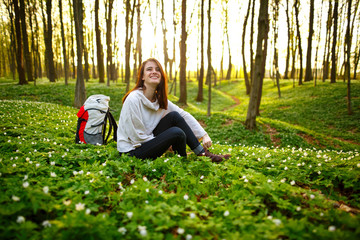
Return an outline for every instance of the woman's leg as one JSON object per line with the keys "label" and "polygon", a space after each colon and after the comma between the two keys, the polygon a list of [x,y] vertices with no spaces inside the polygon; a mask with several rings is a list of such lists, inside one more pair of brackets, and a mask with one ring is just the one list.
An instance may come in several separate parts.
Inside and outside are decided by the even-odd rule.
{"label": "woman's leg", "polygon": [[196,155],[200,155],[199,154],[204,152],[204,149],[196,137],[193,132],[184,119],[178,112],[171,112],[161,119],[161,120],[153,132],[156,137],[159,134],[172,127],[177,127],[179,128],[185,133],[186,137],[186,143]]}
{"label": "woman's leg", "polygon": [[130,156],[134,156],[141,159],[148,159],[146,158],[155,159],[160,156],[167,151],[170,146],[172,146],[174,151],[175,151],[180,155],[186,157],[186,136],[184,132],[180,128],[176,127],[171,127],[160,133],[153,139],[147,142],[142,144],[139,148],[137,148],[129,153]]}

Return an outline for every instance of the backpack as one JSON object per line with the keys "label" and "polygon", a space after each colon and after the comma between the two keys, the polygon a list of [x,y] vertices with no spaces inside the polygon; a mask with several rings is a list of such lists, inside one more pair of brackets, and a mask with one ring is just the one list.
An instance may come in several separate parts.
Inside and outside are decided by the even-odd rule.
{"label": "backpack", "polygon": [[[117,125],[115,120],[113,116],[110,112],[109,103],[111,97],[103,95],[93,95],[88,98],[80,109],[77,114],[78,119],[77,126],[75,141],[77,143],[84,143],[96,145],[101,145],[106,144],[109,137],[113,131],[114,138],[113,136],[114,141],[117,141]],[[107,122],[109,122],[109,127],[107,137],[106,134],[107,126]]]}

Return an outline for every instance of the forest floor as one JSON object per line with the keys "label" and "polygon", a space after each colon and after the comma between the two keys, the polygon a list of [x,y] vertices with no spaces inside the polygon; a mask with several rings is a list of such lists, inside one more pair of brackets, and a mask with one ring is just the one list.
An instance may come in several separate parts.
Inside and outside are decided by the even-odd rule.
{"label": "forest floor", "polygon": [[[206,116],[207,95],[202,103],[195,102],[197,91],[195,82],[189,82],[187,111],[200,121],[213,140],[212,152],[221,154],[230,153],[232,158],[219,164],[213,163],[208,159],[191,154],[185,159],[171,153],[167,153],[153,161],[118,155],[115,141],[101,146],[74,143],[78,109],[73,107],[75,81],[66,86],[62,82],[52,83],[40,79],[36,85],[20,86],[8,79],[0,79],[0,96],[0,192],[0,239],[225,239],[360,239],[360,155],[359,151],[360,135],[359,125],[360,113],[360,82],[353,82],[352,89],[354,115],[348,115],[346,107],[346,84],[341,82],[335,84],[321,83],[315,88],[310,83],[293,88],[291,81],[281,80],[282,98],[278,97],[274,83],[270,80],[265,81],[260,115],[257,119],[257,130],[251,131],[244,128],[248,101],[242,80],[223,81],[220,86],[213,88],[211,117]],[[125,84],[118,83],[108,87],[92,80],[86,83],[87,96],[101,93],[111,97],[110,104],[116,120],[120,117],[121,99],[125,92]],[[168,97],[176,103],[178,95]]]}

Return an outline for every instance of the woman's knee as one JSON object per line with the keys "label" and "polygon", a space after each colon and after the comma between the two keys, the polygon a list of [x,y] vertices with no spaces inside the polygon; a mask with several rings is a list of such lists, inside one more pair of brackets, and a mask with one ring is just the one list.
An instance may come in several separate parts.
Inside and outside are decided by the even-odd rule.
{"label": "woman's knee", "polygon": [[170,115],[168,116],[173,120],[175,120],[182,119],[181,115],[177,112],[175,111],[171,111],[173,112],[170,112],[166,115]]}
{"label": "woman's knee", "polygon": [[171,131],[172,136],[173,136],[180,140],[184,140],[186,139],[186,135],[185,133],[181,128],[177,127],[173,127],[168,130]]}

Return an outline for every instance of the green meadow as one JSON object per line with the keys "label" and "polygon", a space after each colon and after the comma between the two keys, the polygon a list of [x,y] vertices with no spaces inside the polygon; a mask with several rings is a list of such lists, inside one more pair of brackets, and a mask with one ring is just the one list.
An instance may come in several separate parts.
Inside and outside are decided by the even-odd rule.
{"label": "green meadow", "polygon": [[[243,79],[218,82],[212,93],[212,113],[210,117],[206,116],[207,102],[207,88],[204,89],[204,102],[196,103],[197,84],[193,81],[188,82],[188,105],[183,107],[198,119],[213,140],[212,153],[230,153],[232,158],[219,164],[213,163],[208,159],[190,154],[186,160],[168,152],[154,161],[133,158],[119,155],[114,141],[102,146],[75,144],[75,135],[78,109],[73,108],[75,82],[71,81],[66,87],[62,81],[50,83],[45,79],[22,86],[9,79],[0,78],[0,150],[0,239],[230,239],[360,239],[360,81],[353,81],[351,87],[353,114],[347,115],[346,83],[339,81],[334,84],[319,82],[315,88],[312,82],[299,86],[290,80],[281,80],[281,99],[271,78],[264,81],[263,95],[256,130],[250,131],[244,128],[249,98],[246,93]],[[96,80],[86,82],[86,95],[103,94],[110,96],[110,106],[118,121],[126,86],[122,82],[112,83],[110,87],[98,84]],[[169,97],[175,104],[179,95]]]}

